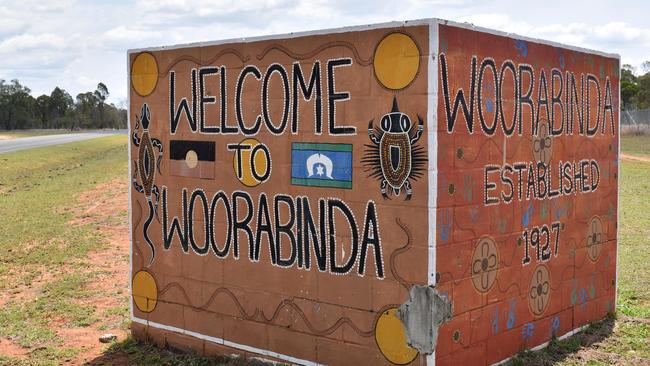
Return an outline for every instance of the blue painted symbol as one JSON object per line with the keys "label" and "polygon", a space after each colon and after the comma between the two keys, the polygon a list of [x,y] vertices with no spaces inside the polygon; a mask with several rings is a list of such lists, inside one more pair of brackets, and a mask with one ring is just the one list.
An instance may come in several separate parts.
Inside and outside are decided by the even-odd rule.
{"label": "blue painted symbol", "polygon": [[565,59],[563,55],[560,55],[559,58],[560,68],[563,69],[565,68]]}
{"label": "blue painted symbol", "polygon": [[515,313],[516,301],[517,300],[513,299],[510,302],[510,306],[508,314],[508,317],[506,325],[508,330],[512,329],[514,326],[516,320]]}
{"label": "blue painted symbol", "polygon": [[531,202],[528,207],[524,212],[524,214],[522,218],[522,224],[524,227],[528,227],[531,218],[534,213],[534,206]]}
{"label": "blue painted symbol", "polygon": [[531,323],[527,323],[522,329],[522,337],[525,341],[532,337],[534,333],[534,331],[535,325]]}
{"label": "blue painted symbol", "polygon": [[573,288],[571,294],[571,299],[572,305],[575,305],[577,302],[577,290],[575,281],[574,279]]}
{"label": "blue painted symbol", "polygon": [[584,289],[586,288],[580,288],[579,293],[578,291],[579,301],[580,299],[579,304],[580,304],[582,309],[584,310],[586,308],[587,296],[588,298],[587,291]]}
{"label": "blue painted symbol", "polygon": [[472,223],[476,223],[478,218],[478,208],[474,207],[470,209],[470,218],[472,222]]}
{"label": "blue painted symbol", "polygon": [[493,112],[493,103],[490,99],[486,99],[486,108],[487,112]]}
{"label": "blue painted symbol", "polygon": [[556,335],[560,327],[560,318],[559,316],[555,316],[552,320],[551,325],[551,335],[554,336]]}
{"label": "blue painted symbol", "polygon": [[593,281],[590,285],[590,292],[589,294],[591,299],[594,299],[596,296],[596,289],[593,283]]}
{"label": "blue painted symbol", "polygon": [[451,232],[451,216],[449,212],[449,210],[445,210],[441,211],[441,224],[440,233],[442,241],[447,241]]}
{"label": "blue painted symbol", "polygon": [[522,40],[515,40],[515,48],[517,49],[517,53],[521,56],[526,57],[528,56],[528,45],[526,41]]}
{"label": "blue painted symbol", "polygon": [[499,331],[499,308],[497,307],[495,311],[495,315],[494,318],[492,322],[492,329],[494,334],[497,334]]}

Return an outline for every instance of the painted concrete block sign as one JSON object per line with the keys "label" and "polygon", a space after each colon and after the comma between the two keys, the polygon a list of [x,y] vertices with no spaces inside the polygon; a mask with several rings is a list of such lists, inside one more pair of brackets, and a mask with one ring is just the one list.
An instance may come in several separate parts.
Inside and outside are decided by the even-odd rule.
{"label": "painted concrete block sign", "polygon": [[490,364],[571,333],[615,310],[619,125],[619,57],[434,19],[128,51],[130,98],[130,160],[132,255],[132,323],[135,336],[207,354],[238,354],[297,364],[361,365]]}

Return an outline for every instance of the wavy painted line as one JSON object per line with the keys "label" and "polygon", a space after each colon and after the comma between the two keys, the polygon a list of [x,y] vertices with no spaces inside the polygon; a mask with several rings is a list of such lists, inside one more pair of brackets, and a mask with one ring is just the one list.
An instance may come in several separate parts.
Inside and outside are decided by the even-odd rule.
{"label": "wavy painted line", "polygon": [[[474,238],[478,238],[478,237],[475,230],[468,228],[466,228],[460,225],[460,221],[456,219],[456,212],[454,209],[453,214],[453,223],[455,223],[455,227],[462,231],[466,232],[470,232]],[[457,240],[456,240],[455,236],[456,230],[452,230],[452,242],[461,242]]]}
{"label": "wavy painted line", "polygon": [[409,250],[411,246],[411,235],[409,230],[407,226],[403,224],[399,218],[396,218],[395,220],[398,226],[403,230],[406,235],[406,244],[398,249],[394,250],[389,259],[390,269],[393,276],[408,292],[412,284],[403,279],[397,272],[395,263],[396,257]]}
{"label": "wavy painted line", "polygon": [[162,77],[168,74],[173,67],[180,62],[185,61],[189,61],[195,64],[203,66],[211,64],[226,54],[230,54],[234,55],[239,58],[243,65],[244,64],[251,59],[249,56],[245,56],[235,49],[231,48],[228,48],[223,50],[218,53],[212,58],[204,62],[194,57],[187,55],[180,56],[172,61],[165,71],[159,73],[159,76]]}
{"label": "wavy painted line", "polygon": [[[132,243],[133,248],[137,251],[138,257],[140,260],[140,264],[139,269],[143,268],[144,264],[144,259],[142,253],[142,252],[139,247],[135,244],[135,240],[133,240]],[[142,206],[138,199],[137,201],[136,199],[137,207],[139,208],[138,212],[138,216],[133,228],[135,229],[139,224],[142,218]],[[135,233],[135,230],[132,231]]]}
{"label": "wavy painted line", "polygon": [[[488,138],[482,143],[477,152],[471,159],[467,158],[464,155],[462,161],[470,165],[476,162],[479,156],[482,156],[482,153],[486,146],[491,143],[496,149],[500,156],[503,154],[502,147],[496,140],[495,138]],[[509,150],[509,153],[506,153],[506,159],[512,159],[516,154],[524,142],[532,143],[532,139],[526,137],[517,138],[517,143],[513,149]]]}
{"label": "wavy painted line", "polygon": [[371,329],[366,331],[361,329],[347,317],[341,317],[331,326],[322,330],[316,329],[307,318],[307,317],[300,307],[294,303],[292,299],[286,299],[279,304],[271,317],[267,318],[263,311],[261,313],[263,320],[271,324],[275,321],[283,308],[288,307],[292,308],[298,315],[313,334],[321,336],[331,334],[344,324],[346,324],[352,328],[358,335],[365,337],[369,337],[374,335],[374,327]]}
{"label": "wavy painted line", "polygon": [[234,293],[230,290],[224,287],[217,288],[212,294],[208,301],[201,306],[195,306],[190,299],[185,290],[178,282],[173,282],[168,284],[162,289],[158,292],[159,296],[163,295],[168,291],[173,288],[178,288],[181,292],[187,303],[186,305],[194,309],[199,310],[206,310],[212,303],[219,294],[224,293],[231,299],[238,309],[242,317],[247,320],[254,320],[257,316],[259,312],[259,309],[255,309],[254,313],[251,315],[249,315],[239,301]]}
{"label": "wavy painted line", "polygon": [[335,47],[343,47],[348,49],[351,51],[356,62],[362,66],[367,66],[371,65],[373,61],[373,57],[366,59],[361,58],[356,48],[352,43],[344,41],[333,41],[324,44],[309,52],[305,53],[296,53],[290,50],[286,47],[279,44],[272,44],[264,49],[261,54],[257,55],[257,60],[262,60],[270,52],[274,50],[281,52],[294,59],[301,60],[312,58],[327,49]]}
{"label": "wavy painted line", "polygon": [[373,328],[369,330],[363,330],[347,317],[341,317],[331,326],[325,329],[320,330],[313,326],[305,314],[299,306],[294,303],[292,299],[287,299],[278,304],[273,314],[269,319],[263,312],[256,308],[253,314],[248,314],[240,303],[235,294],[228,289],[223,287],[216,289],[206,303],[200,306],[193,305],[184,288],[178,282],[173,282],[168,284],[158,292],[159,296],[159,301],[167,303],[174,303],[162,299],[162,295],[173,288],[178,288],[181,292],[187,304],[178,304],[188,306],[198,311],[213,312],[207,309],[213,302],[217,295],[224,293],[231,299],[238,309],[243,319],[253,321],[261,314],[261,320],[272,325],[279,315],[282,309],[288,306],[292,308],[299,316],[311,332],[316,335],[327,335],[332,333],[345,324],[346,324],[359,335],[365,337],[369,337],[374,335],[374,325],[383,312],[391,308],[398,308],[400,304],[392,304],[386,305],[377,311],[373,324]]}
{"label": "wavy painted line", "polygon": [[499,281],[499,280],[498,276],[495,280],[497,287],[501,293],[507,293],[511,288],[515,287],[517,290],[518,295],[523,299],[525,299],[529,296],[527,292],[522,295],[521,290],[519,283],[515,282],[509,283],[511,284],[507,286],[505,290],[501,288],[501,285]]}

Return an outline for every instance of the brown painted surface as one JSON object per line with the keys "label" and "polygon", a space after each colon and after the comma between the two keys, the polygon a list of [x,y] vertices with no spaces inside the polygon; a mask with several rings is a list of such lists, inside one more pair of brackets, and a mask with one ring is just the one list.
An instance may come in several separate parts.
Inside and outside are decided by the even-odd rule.
{"label": "brown painted surface", "polygon": [[[224,351],[300,363],[344,364],[427,364],[427,358],[406,344],[405,330],[394,313],[407,299],[411,286],[433,284],[453,304],[453,318],[440,328],[435,358],[437,364],[496,362],[598,318],[614,308],[616,248],[618,118],[618,60],[440,24],[437,43],[429,39],[429,23],[419,25],[200,46],[135,52],[129,54],[133,82],[130,94],[133,315],[135,336],[152,335],[156,342],[208,354]],[[567,71],[575,73],[578,97],[581,101],[580,76],[593,73],[601,88],[600,107],[593,84],[590,95],[592,127],[598,110],[605,126],[592,136],[579,133],[576,121],[572,132],[547,137],[549,123],[543,108],[540,132],[533,135],[529,104],[523,106],[522,127],[507,138],[500,121],[491,137],[481,126],[479,104],[488,126],[502,108],[505,121],[512,119],[516,104],[516,86],[522,64],[530,65],[535,75],[531,97],[537,117],[539,77],[544,68],[550,101],[560,88],[551,89],[552,68],[562,74],[564,113]],[[574,162],[595,160],[599,174],[596,191],[502,201],[508,190],[497,171],[486,174],[486,167],[543,162],[551,167],[551,189],[556,189],[560,162]],[[477,57],[472,134],[460,107],[452,131],[447,130],[446,94],[453,106],[457,91],[462,87],[469,103],[473,55]],[[542,230],[547,224],[552,245],[542,251],[528,244],[530,261],[525,263],[524,231]],[[491,57],[500,79],[504,62],[511,59],[516,75],[506,69],[503,83],[496,82],[489,66],[478,83],[482,61]],[[315,85],[310,99],[305,97],[316,62],[320,75],[320,108]],[[441,58],[446,60],[448,93],[443,90]],[[612,111],[605,113],[607,79],[610,84]],[[430,237],[430,217],[436,214],[435,237]],[[429,91],[430,77],[437,77],[438,92]],[[428,262],[435,246],[435,274]],[[525,75],[521,83],[526,90],[532,82]],[[255,176],[248,158],[254,150]],[[246,131],[254,126],[259,115],[260,131]],[[241,178],[237,149],[242,147]],[[429,179],[437,172],[437,186]],[[429,50],[430,41],[440,49]]]}
{"label": "brown painted surface", "polygon": [[[454,303],[454,319],[442,327],[436,355],[437,364],[455,364],[470,357],[492,363],[505,359],[523,348],[533,347],[597,319],[614,310],[616,258],[618,116],[619,60],[546,45],[441,25],[439,47],[447,62],[450,108],[459,89],[463,89],[469,103],[472,57],[476,56],[476,83],[473,133],[469,132],[461,107],[452,133],[448,132],[442,71],[439,67],[438,140],[437,269],[441,291],[447,290]],[[598,164],[597,190],[544,195],[544,190],[559,191],[560,164],[568,162],[577,164],[584,159]],[[544,162],[551,174],[550,185],[535,178],[534,187],[537,196],[528,196],[528,167],[533,163],[536,172],[538,162]],[[531,86],[530,74],[521,73],[520,65],[528,65],[534,73],[531,95],[534,119],[529,105],[518,106],[517,88],[524,96]],[[501,179],[502,168],[523,163],[522,199],[518,193],[518,173],[514,169],[503,174],[514,186]],[[598,83],[601,95],[592,81],[589,99],[582,95],[580,80],[591,74]],[[567,104],[567,77],[576,77],[577,99],[572,94]],[[479,78],[484,61],[494,63],[500,85],[495,85],[493,69],[485,65],[480,85]],[[532,231],[540,230],[540,255],[531,240]],[[548,134],[551,108],[555,109],[554,126],[558,135]],[[589,127],[599,126],[595,134],[588,136],[586,117],[587,104],[590,108]],[[584,105],[584,133],[580,133],[578,105]],[[562,186],[566,190],[570,184],[562,171]],[[549,231],[550,246],[544,250],[547,239],[545,226]],[[512,129],[514,117],[516,130],[510,135],[503,131]],[[495,131],[490,132],[497,112],[497,125]],[[529,260],[526,260],[526,234],[528,238]],[[482,127],[479,113],[483,113],[486,129]],[[533,133],[533,121],[539,126],[537,134]],[[548,90],[545,97],[542,71]],[[486,177],[486,166],[495,168]],[[517,84],[512,71],[507,65],[512,65],[516,73]],[[560,101],[552,106],[553,95]],[[586,187],[591,189],[591,173]],[[571,114],[571,100],[576,101]],[[573,130],[568,130],[573,117]],[[604,109],[609,102],[613,109]]]}

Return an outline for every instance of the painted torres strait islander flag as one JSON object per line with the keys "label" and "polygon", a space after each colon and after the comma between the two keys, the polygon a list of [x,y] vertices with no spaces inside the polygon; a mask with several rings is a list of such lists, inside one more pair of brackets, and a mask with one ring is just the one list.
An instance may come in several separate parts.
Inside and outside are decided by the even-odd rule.
{"label": "painted torres strait islander flag", "polygon": [[352,144],[306,143],[292,143],[292,155],[291,184],[296,185],[326,187],[352,189]]}
{"label": "painted torres strait islander flag", "polygon": [[215,173],[215,142],[211,141],[170,140],[169,148],[170,160],[170,175],[177,176],[190,177],[208,179],[214,179]]}

